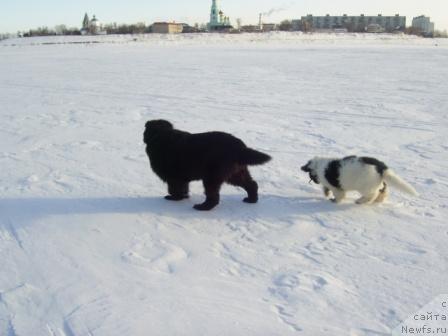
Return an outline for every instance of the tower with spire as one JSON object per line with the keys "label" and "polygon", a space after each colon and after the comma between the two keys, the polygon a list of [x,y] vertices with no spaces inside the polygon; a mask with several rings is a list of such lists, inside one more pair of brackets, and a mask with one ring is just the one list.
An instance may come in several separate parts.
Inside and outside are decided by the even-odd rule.
{"label": "tower with spire", "polygon": [[210,16],[210,20],[209,25],[211,26],[215,26],[219,25],[219,8],[217,2],[217,0],[212,0],[212,4]]}
{"label": "tower with spire", "polygon": [[208,29],[211,31],[220,31],[232,28],[229,17],[225,16],[224,15],[223,11],[219,8],[218,0],[212,0],[212,3],[210,15],[210,20],[208,25]]}

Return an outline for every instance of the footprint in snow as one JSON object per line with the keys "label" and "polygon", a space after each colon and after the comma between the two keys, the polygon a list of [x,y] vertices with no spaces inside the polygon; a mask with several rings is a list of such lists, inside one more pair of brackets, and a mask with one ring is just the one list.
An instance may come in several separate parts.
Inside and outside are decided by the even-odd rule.
{"label": "footprint in snow", "polygon": [[187,251],[178,246],[174,245],[162,240],[153,240],[151,237],[145,236],[140,238],[136,238],[132,243],[129,249],[120,254],[123,261],[132,265],[158,272],[167,273],[171,273],[175,272],[176,266],[177,264],[188,257]]}

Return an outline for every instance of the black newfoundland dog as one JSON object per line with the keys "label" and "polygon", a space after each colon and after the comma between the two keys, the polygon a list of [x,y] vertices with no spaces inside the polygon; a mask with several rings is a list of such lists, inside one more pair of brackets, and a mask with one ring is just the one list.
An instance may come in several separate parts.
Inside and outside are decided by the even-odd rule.
{"label": "black newfoundland dog", "polygon": [[145,126],[144,139],[146,146],[146,152],[149,158],[152,169],[162,180],[168,184],[168,194],[165,198],[169,200],[178,201],[189,197],[189,182],[202,179],[205,190],[206,199],[204,203],[195,205],[194,208],[198,210],[212,210],[219,202],[219,193],[221,186],[224,182],[244,188],[248,195],[243,202],[254,203],[258,202],[258,185],[252,178],[248,170],[248,165],[260,165],[269,161],[271,157],[265,154],[249,148],[239,139],[229,134],[221,132],[211,132],[194,134],[174,129],[172,124],[165,120],[153,120],[147,122]]}

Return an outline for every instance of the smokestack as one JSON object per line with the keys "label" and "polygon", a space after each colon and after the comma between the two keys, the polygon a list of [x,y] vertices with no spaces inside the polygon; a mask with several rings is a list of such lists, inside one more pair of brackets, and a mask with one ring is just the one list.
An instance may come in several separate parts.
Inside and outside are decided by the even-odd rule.
{"label": "smokestack", "polygon": [[263,14],[261,12],[259,15],[259,27],[260,31],[263,30],[262,17]]}

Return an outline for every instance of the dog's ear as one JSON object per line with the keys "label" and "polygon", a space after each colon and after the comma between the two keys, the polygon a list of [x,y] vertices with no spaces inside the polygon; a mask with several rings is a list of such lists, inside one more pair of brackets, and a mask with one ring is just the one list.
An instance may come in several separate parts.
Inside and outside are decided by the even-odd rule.
{"label": "dog's ear", "polygon": [[145,128],[148,129],[148,128],[155,129],[173,129],[173,125],[169,122],[165,120],[159,119],[161,120],[151,120],[147,122],[146,121]]}
{"label": "dog's ear", "polygon": [[301,167],[301,170],[308,173],[311,172],[311,167],[310,169],[311,163],[311,161],[308,161],[307,164]]}
{"label": "dog's ear", "polygon": [[160,126],[167,129],[173,129],[173,125],[169,122],[165,120],[160,120]]}

